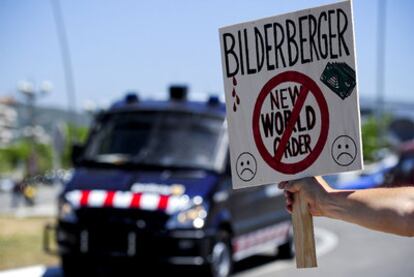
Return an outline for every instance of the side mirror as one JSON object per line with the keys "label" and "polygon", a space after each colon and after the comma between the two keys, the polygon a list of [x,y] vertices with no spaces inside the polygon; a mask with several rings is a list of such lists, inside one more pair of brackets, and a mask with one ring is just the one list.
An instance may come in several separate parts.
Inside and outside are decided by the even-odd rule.
{"label": "side mirror", "polygon": [[73,165],[76,165],[79,161],[82,155],[84,150],[84,146],[79,144],[74,144],[72,145],[71,160]]}

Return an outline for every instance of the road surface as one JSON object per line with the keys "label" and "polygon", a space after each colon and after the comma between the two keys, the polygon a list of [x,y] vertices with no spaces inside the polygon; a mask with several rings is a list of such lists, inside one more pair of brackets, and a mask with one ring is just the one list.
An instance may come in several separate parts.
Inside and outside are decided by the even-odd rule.
{"label": "road surface", "polygon": [[336,235],[338,239],[338,243],[333,250],[318,258],[318,268],[314,269],[307,269],[297,270],[293,262],[282,262],[278,261],[269,263],[246,270],[236,276],[242,277],[264,277],[268,276],[311,277],[331,276],[340,277],[388,277],[392,276],[399,277],[414,277],[414,238],[405,238],[368,230],[361,227],[338,221],[322,218],[315,218],[315,226],[329,230]]}

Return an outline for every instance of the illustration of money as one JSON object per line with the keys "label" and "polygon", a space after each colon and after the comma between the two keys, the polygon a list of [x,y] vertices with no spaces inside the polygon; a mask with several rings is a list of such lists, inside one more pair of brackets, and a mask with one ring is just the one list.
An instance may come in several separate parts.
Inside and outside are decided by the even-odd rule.
{"label": "illustration of money", "polygon": [[343,100],[349,96],[350,96],[356,84],[356,75],[354,70],[344,62],[328,62],[321,76],[321,81]]}

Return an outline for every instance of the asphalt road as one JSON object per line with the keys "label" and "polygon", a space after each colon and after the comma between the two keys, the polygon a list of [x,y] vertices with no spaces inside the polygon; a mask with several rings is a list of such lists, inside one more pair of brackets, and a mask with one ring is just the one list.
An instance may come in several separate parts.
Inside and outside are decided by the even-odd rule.
{"label": "asphalt road", "polygon": [[315,223],[316,227],[327,229],[336,235],[338,239],[338,243],[334,249],[330,252],[318,257],[318,268],[314,269],[305,269],[297,270],[293,262],[280,261],[276,261],[259,265],[257,260],[255,267],[240,272],[238,276],[261,277],[269,276],[310,277],[330,276],[341,277],[372,277],[414,277],[414,238],[405,238],[368,230],[364,228],[335,220],[316,218]]}
{"label": "asphalt road", "polygon": [[[318,268],[296,270],[294,260],[276,260],[268,255],[256,256],[240,262],[236,266],[236,277],[264,277],[268,276],[291,277],[319,277],[323,276],[348,277],[410,277],[414,276],[414,238],[405,238],[372,231],[353,225],[335,220],[315,218],[315,224],[317,235],[317,250],[324,252],[318,258]],[[0,277],[40,276],[45,277],[62,277],[61,268],[55,267],[46,269],[35,268],[31,271],[0,273]],[[330,246],[326,247],[329,240]]]}

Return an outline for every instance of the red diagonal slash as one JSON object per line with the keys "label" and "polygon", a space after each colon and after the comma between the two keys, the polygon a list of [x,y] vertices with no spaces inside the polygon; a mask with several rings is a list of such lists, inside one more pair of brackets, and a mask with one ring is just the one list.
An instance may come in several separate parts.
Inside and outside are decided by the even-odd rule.
{"label": "red diagonal slash", "polygon": [[286,126],[285,131],[282,136],[275,153],[274,158],[277,161],[281,161],[282,157],[283,154],[288,141],[293,131],[294,126],[300,115],[301,110],[305,102],[307,96],[309,92],[309,89],[302,85],[299,95],[293,107],[292,113]]}

